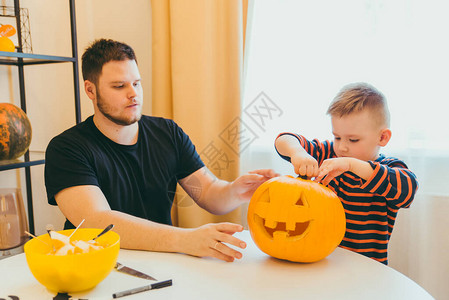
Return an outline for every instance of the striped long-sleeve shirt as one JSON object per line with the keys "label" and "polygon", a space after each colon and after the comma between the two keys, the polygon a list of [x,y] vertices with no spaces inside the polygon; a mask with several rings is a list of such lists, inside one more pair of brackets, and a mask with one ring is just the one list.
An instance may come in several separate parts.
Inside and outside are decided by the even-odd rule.
{"label": "striped long-sleeve shirt", "polygon": [[[381,155],[374,161],[368,161],[374,171],[371,177],[367,181],[350,172],[346,172],[335,178],[327,186],[334,191],[342,202],[346,216],[346,233],[339,247],[354,251],[388,265],[387,250],[388,244],[399,208],[406,208],[410,206],[418,187],[418,183],[415,174],[411,172],[402,160]],[[310,141],[300,135],[289,133],[282,133],[296,137],[304,149],[318,161],[318,165],[322,164],[324,160],[336,157],[333,147],[333,142],[329,141],[321,142],[317,139]],[[279,154],[283,158],[290,162],[290,158]]]}

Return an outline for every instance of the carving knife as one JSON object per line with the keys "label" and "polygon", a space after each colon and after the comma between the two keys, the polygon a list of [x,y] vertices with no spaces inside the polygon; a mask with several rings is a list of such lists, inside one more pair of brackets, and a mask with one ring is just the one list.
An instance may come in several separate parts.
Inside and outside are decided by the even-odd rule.
{"label": "carving knife", "polygon": [[140,278],[144,279],[158,281],[153,277],[151,276],[146,274],[139,271],[123,265],[117,262],[115,266],[115,269],[119,272],[121,272],[130,275]]}

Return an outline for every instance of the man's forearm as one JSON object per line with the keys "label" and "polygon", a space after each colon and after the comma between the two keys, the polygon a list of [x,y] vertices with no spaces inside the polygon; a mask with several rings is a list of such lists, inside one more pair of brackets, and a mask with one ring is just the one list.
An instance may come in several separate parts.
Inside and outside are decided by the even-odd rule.
{"label": "man's forearm", "polygon": [[179,183],[184,189],[195,201],[202,208],[214,214],[225,214],[231,211],[243,203],[249,201],[257,188],[264,182],[271,178],[280,175],[269,169],[264,169],[252,171],[238,177],[232,182],[225,181],[219,179],[205,167],[180,180]]}
{"label": "man's forearm", "polygon": [[214,214],[219,215],[225,214],[233,210],[237,207],[242,203],[239,199],[232,186],[232,182],[216,179],[204,192],[201,196],[201,200],[197,202],[201,207],[205,209],[209,212]]}
{"label": "man's forearm", "polygon": [[96,212],[86,217],[83,227],[103,228],[112,223],[115,225],[114,229],[120,236],[120,243],[122,248],[140,250],[144,250],[168,252],[183,252],[183,237],[187,234],[186,230],[168,225],[157,223],[116,211],[109,210],[109,211]]}
{"label": "man's forearm", "polygon": [[83,227],[104,228],[110,224],[114,224],[114,230],[121,236],[121,248],[167,252],[179,252],[202,257],[211,256],[227,261],[231,261],[242,254],[224,245],[217,247],[217,243],[225,242],[238,247],[241,241],[231,235],[243,229],[241,225],[224,223],[214,224],[208,224],[195,228],[184,229],[154,222],[111,209],[102,192],[97,186],[76,186],[60,191],[55,197],[61,211],[72,224],[77,225],[84,219]]}
{"label": "man's forearm", "polygon": [[241,258],[242,254],[238,251],[227,246],[222,243],[227,243],[237,247],[243,248],[246,246],[244,242],[232,236],[236,232],[243,231],[242,225],[228,223],[206,224],[197,228],[192,228],[184,229],[157,223],[128,215],[117,211],[106,211],[94,213],[86,217],[85,226],[103,228],[112,223],[115,225],[114,230],[120,235],[122,248],[163,252],[178,252],[201,257],[208,256],[215,257],[227,261],[232,261],[236,258]]}

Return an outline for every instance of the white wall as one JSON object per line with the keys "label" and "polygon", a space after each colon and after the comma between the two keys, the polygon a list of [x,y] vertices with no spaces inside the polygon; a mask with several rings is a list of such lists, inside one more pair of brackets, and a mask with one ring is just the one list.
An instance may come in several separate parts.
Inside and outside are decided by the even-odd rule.
{"label": "white wall", "polygon": [[400,210],[398,214],[396,223],[389,247],[389,254],[390,266],[411,278],[413,280],[418,283],[437,299],[449,299],[449,287],[446,282],[449,277],[449,258],[448,253],[449,237],[446,230],[449,226],[449,218],[446,217],[449,213],[449,196],[434,196],[418,194],[410,208],[405,210]]}
{"label": "white wall", "polygon": [[[110,38],[124,42],[133,47],[137,55],[145,96],[144,113],[149,114],[151,110],[151,3],[147,0],[124,1],[120,0],[77,0],[76,5],[78,44],[78,54],[80,58],[84,50],[95,38]],[[51,138],[75,124],[72,63],[29,66],[25,67],[25,75],[27,106],[27,114],[32,124],[33,134],[30,150],[38,153],[42,156]],[[29,9],[30,23],[33,50],[34,54],[41,54],[61,56],[71,56],[69,1],[57,0],[21,0],[21,6]],[[58,208],[47,204],[44,182],[44,166],[31,167],[33,191],[35,227],[38,234],[44,233],[46,224],[51,223],[58,229],[62,228],[64,219]],[[0,66],[0,102],[8,102],[19,105],[20,101],[18,90],[17,69],[13,67]],[[0,187],[26,187],[22,170],[0,172]],[[80,79],[82,116],[83,120],[93,113],[92,105],[84,93],[82,77]],[[1,5],[14,5],[12,0],[2,0]],[[25,189],[23,191],[25,199]]]}

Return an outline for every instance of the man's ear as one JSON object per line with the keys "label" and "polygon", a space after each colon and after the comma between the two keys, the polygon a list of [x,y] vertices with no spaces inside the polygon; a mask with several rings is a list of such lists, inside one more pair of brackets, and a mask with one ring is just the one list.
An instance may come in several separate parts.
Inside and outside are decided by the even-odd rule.
{"label": "man's ear", "polygon": [[95,100],[96,98],[96,88],[95,84],[88,80],[86,80],[85,79],[84,84],[85,91],[87,95],[91,100]]}
{"label": "man's ear", "polygon": [[381,130],[380,138],[379,142],[379,146],[383,147],[386,146],[391,138],[392,133],[390,129],[386,128]]}

